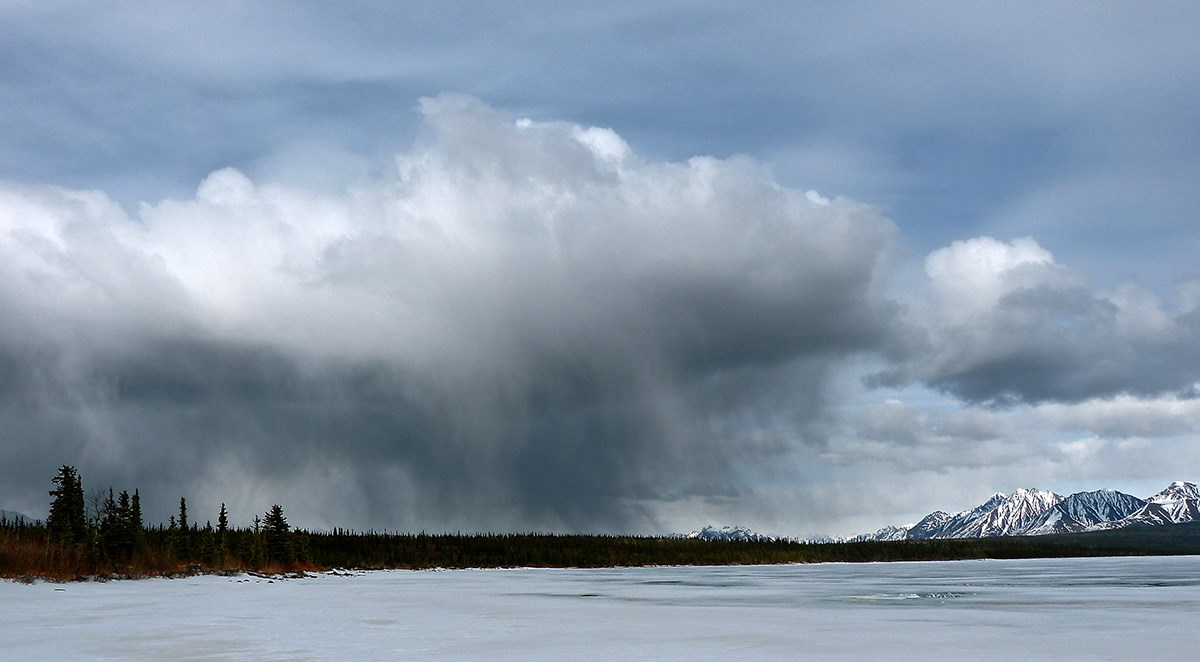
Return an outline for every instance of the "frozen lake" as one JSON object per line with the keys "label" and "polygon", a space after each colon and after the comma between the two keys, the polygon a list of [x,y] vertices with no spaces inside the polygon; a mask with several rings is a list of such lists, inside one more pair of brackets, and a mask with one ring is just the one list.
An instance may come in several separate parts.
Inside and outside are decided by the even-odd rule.
{"label": "frozen lake", "polygon": [[7,659],[304,659],[501,658],[612,659],[617,658],[1014,659],[1194,659],[1200,640],[1200,557],[1141,558],[573,570],[522,569],[426,572],[392,571],[269,582],[249,576],[89,583],[23,585],[0,580],[0,657]]}

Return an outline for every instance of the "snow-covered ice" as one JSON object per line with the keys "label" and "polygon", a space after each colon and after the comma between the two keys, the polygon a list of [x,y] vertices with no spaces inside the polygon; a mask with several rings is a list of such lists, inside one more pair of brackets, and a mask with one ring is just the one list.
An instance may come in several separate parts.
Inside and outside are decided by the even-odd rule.
{"label": "snow-covered ice", "polygon": [[428,571],[392,571],[274,581],[248,576],[27,585],[0,580],[0,657],[7,659],[507,659],[726,658],[901,659],[1191,659],[1200,643],[1200,557],[1176,557],[772,566]]}

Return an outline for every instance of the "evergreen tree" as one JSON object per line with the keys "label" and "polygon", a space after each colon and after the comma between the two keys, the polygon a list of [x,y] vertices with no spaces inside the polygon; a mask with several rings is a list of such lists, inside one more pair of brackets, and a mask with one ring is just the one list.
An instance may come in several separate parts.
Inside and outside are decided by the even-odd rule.
{"label": "evergreen tree", "polygon": [[255,537],[249,532],[243,530],[235,532],[234,537],[233,555],[246,566],[253,567],[256,565],[255,558]]}
{"label": "evergreen tree", "polygon": [[120,494],[117,503],[117,508],[120,519],[124,521],[127,524],[132,524],[132,510],[129,493],[124,489]]}
{"label": "evergreen tree", "polygon": [[129,561],[138,545],[138,537],[135,527],[130,495],[126,490],[122,490],[117,501],[117,516],[118,526],[116,540],[116,556],[123,561]]}
{"label": "evergreen tree", "polygon": [[48,493],[54,497],[47,520],[47,530],[52,541],[61,544],[84,543],[87,538],[87,532],[84,497],[81,478],[73,466],[63,465],[52,481],[58,487]]}
{"label": "evergreen tree", "polygon": [[217,536],[217,552],[222,563],[228,550],[228,515],[226,505],[222,502],[218,517]]}
{"label": "evergreen tree", "polygon": [[178,558],[178,530],[175,515],[169,515],[165,538],[166,548],[168,550]]}
{"label": "evergreen tree", "polygon": [[187,512],[186,499],[181,496],[179,506],[179,513],[178,524],[180,528],[186,530],[189,526],[187,516]]}
{"label": "evergreen tree", "polygon": [[118,509],[111,486],[107,495],[102,501],[97,518],[100,541],[104,554],[111,558],[116,551],[119,525]]}
{"label": "evergreen tree", "polygon": [[222,563],[223,557],[222,546],[218,540],[210,520],[201,531],[201,546],[200,556],[209,567],[214,568]]}
{"label": "evergreen tree", "polygon": [[178,529],[176,540],[176,554],[180,560],[189,560],[191,556],[190,532],[187,516],[187,512],[186,499],[181,496],[179,506],[179,516],[177,521]]}
{"label": "evergreen tree", "polygon": [[282,507],[276,503],[268,510],[263,520],[263,526],[266,537],[266,551],[268,560],[289,563],[295,560],[294,550],[289,532],[290,528],[283,513]]}
{"label": "evergreen tree", "polygon": [[253,521],[252,530],[252,535],[242,537],[242,543],[240,546],[240,556],[246,563],[252,567],[260,567],[265,558],[265,552],[262,533],[262,519],[259,515],[255,515]]}
{"label": "evergreen tree", "polygon": [[139,491],[135,488],[131,501],[131,511],[130,518],[135,548],[140,548],[144,540],[144,526],[142,516],[140,497]]}

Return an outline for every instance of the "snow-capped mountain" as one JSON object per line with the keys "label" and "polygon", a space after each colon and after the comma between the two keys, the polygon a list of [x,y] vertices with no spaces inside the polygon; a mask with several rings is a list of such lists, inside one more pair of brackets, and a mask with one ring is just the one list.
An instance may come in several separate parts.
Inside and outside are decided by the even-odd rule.
{"label": "snow-capped mountain", "polygon": [[831,539],[830,542],[849,542],[880,541],[890,541],[903,540],[907,539],[909,529],[905,527],[886,526],[873,533],[863,534],[847,538]]}
{"label": "snow-capped mountain", "polygon": [[1165,503],[1189,500],[1195,500],[1200,499],[1200,488],[1194,483],[1182,481],[1175,481],[1171,485],[1148,499],[1147,501],[1154,503]]}
{"label": "snow-capped mountain", "polygon": [[1165,489],[1149,498],[1143,507],[1123,520],[1121,526],[1136,524],[1158,525],[1179,523],[1200,520],[1200,488],[1193,482],[1175,481]]}
{"label": "snow-capped mountain", "polygon": [[34,520],[18,512],[4,510],[0,510],[0,521],[11,523],[23,522],[32,523]]}
{"label": "snow-capped mountain", "polygon": [[1049,511],[1065,498],[1050,491],[1023,488],[1017,490],[984,516],[978,525],[978,537],[1021,535],[1025,534]]}
{"label": "snow-capped mountain", "polygon": [[741,526],[725,526],[718,528],[711,526],[705,526],[701,530],[692,532],[686,536],[688,538],[715,541],[756,542],[768,542],[775,541],[774,537],[763,535]]}
{"label": "snow-capped mountain", "polygon": [[834,537],[822,534],[814,534],[812,535],[804,535],[796,537],[776,538],[776,540],[785,540],[798,543],[811,544],[828,544],[833,543],[846,542],[846,539],[842,537]]}
{"label": "snow-capped mountain", "polygon": [[907,539],[913,539],[917,540],[933,538],[936,534],[944,528],[949,521],[956,516],[952,514],[944,511],[935,511],[925,517],[917,523],[907,528]]}
{"label": "snow-capped mountain", "polygon": [[906,539],[908,534],[908,529],[903,527],[886,526],[875,533],[873,539],[881,541],[902,540]]}
{"label": "snow-capped mountain", "polygon": [[1034,489],[1019,489],[1011,495],[997,493],[975,508],[955,514],[937,510],[910,527],[885,527],[874,533],[853,537],[850,541],[873,540],[916,540],[1071,533],[1118,528],[1137,524],[1150,525],[1172,524],[1200,520],[1200,488],[1195,483],[1176,481],[1162,491],[1145,500],[1110,489],[1075,493],[1065,498],[1052,492]]}
{"label": "snow-capped mountain", "polygon": [[1072,533],[1091,530],[1101,525],[1118,522],[1137,512],[1146,505],[1146,501],[1130,495],[1109,489],[1072,494],[1058,503],[1026,532],[1031,535],[1038,535],[1064,533]]}
{"label": "snow-capped mountain", "polygon": [[949,517],[939,526],[935,526],[925,518],[918,525],[927,524],[919,534],[923,538],[918,538],[910,532],[909,539],[933,539],[986,537],[1024,534],[1048,511],[1064,499],[1055,493],[1041,490],[1021,488],[1010,495],[998,493],[976,508]]}
{"label": "snow-capped mountain", "polygon": [[973,537],[972,530],[979,527],[973,526],[1002,503],[1007,496],[1002,493],[995,493],[987,500],[975,508],[955,514],[948,519],[939,529],[932,532],[931,538],[950,538]]}

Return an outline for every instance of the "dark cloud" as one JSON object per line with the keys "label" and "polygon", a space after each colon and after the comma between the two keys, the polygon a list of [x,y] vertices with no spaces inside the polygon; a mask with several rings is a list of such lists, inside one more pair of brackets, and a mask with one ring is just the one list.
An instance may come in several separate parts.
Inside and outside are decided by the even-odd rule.
{"label": "dark cloud", "polygon": [[8,187],[0,211],[0,301],[9,313],[0,347],[0,390],[9,470],[3,498],[38,490],[59,463],[76,464],[93,484],[138,487],[168,508],[180,492],[212,510],[220,499],[249,510],[288,500],[298,522],[413,528],[620,530],[653,528],[659,503],[738,492],[742,469],[769,462],[798,444],[822,442],[828,371],[846,356],[877,351],[897,322],[881,288],[894,229],[872,209],[844,200],[824,201],[778,186],[762,166],[748,159],[697,158],[685,163],[644,162],[611,130],[518,121],[466,97],[446,96],[424,102],[427,131],[387,178],[358,181],[337,195],[254,183],[233,169],[210,174],[191,200],[165,200],[130,217],[100,194]]}

